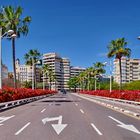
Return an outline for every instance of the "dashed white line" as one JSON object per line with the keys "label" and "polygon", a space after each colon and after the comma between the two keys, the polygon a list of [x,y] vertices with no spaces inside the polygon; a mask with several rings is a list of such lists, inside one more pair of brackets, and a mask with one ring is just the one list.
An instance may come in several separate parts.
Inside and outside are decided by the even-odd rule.
{"label": "dashed white line", "polygon": [[24,129],[30,125],[30,122],[29,122],[24,126],[20,129],[20,130],[15,133],[15,135],[19,135]]}
{"label": "dashed white line", "polygon": [[99,135],[103,135],[96,126],[95,126],[92,122],[91,125],[94,129]]}
{"label": "dashed white line", "polygon": [[80,111],[80,112],[84,114],[84,112],[81,108]]}
{"label": "dashed white line", "polygon": [[40,112],[42,113],[47,109],[44,109]]}
{"label": "dashed white line", "polygon": [[75,103],[76,106],[79,106],[77,105],[79,104]]}

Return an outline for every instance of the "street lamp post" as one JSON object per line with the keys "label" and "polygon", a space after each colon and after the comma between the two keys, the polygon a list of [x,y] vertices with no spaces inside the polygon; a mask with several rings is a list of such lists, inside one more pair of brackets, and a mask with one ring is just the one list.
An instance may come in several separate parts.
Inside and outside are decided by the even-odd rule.
{"label": "street lamp post", "polygon": [[34,90],[34,59],[32,57],[32,90]]}
{"label": "street lamp post", "polygon": [[[11,35],[11,37],[5,37],[8,38],[16,37],[16,35],[12,33],[14,33],[14,31],[12,30],[7,31],[9,32],[5,32],[2,36],[2,29],[0,26],[0,89],[2,89],[2,38],[6,35]],[[12,36],[12,34],[13,34],[13,35]]]}
{"label": "street lamp post", "polygon": [[97,82],[96,79],[97,81],[96,77],[97,78],[95,74],[95,86],[94,84],[95,88],[95,92],[97,89]]}

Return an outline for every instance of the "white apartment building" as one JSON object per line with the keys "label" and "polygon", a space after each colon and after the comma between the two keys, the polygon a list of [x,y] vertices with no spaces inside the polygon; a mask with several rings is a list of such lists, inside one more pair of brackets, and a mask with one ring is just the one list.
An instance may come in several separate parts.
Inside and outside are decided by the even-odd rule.
{"label": "white apartment building", "polygon": [[[22,65],[21,66],[20,61],[18,58],[16,61],[16,76],[17,80],[20,80],[18,81],[22,82],[29,81],[27,82],[32,81],[32,66],[26,65]],[[36,81],[39,82],[40,82],[40,78],[41,80],[40,75],[40,68],[36,67]]]}
{"label": "white apartment building", "polygon": [[8,69],[6,65],[2,64],[2,79],[7,79],[8,77]]}
{"label": "white apartment building", "polygon": [[79,75],[79,73],[80,73],[86,70],[86,68],[78,67],[71,66],[70,69],[70,77],[73,77]]}
{"label": "white apartment building", "polygon": [[[54,74],[55,78],[54,82],[53,80],[51,84],[52,85],[52,89],[58,90],[65,89],[66,89],[67,91],[68,87],[67,83],[70,77],[70,63],[69,59],[65,58],[61,58],[57,53],[47,53],[43,55],[43,64],[48,64],[51,68]],[[45,77],[44,80],[46,79]]]}
{"label": "white apartment building", "polygon": [[[122,83],[131,82],[131,81],[140,80],[140,59],[131,59],[123,57],[121,61],[122,65],[121,63],[122,75]],[[120,83],[120,78],[119,65],[119,61],[120,60],[116,59],[114,61],[114,72],[113,70],[114,76],[114,81],[118,83]]]}

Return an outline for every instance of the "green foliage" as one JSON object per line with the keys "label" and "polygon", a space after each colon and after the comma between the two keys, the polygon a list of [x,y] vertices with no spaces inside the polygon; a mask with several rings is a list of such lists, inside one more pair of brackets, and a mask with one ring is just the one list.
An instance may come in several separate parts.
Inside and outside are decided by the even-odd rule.
{"label": "green foliage", "polygon": [[[110,82],[101,82],[100,85],[100,89],[103,90],[109,90],[110,88]],[[119,89],[119,85],[117,83],[113,82],[112,83],[112,90],[115,90]]]}
{"label": "green foliage", "polygon": [[123,89],[126,90],[140,90],[140,81],[134,81],[129,83],[123,84]]}
{"label": "green foliage", "polygon": [[21,34],[26,35],[28,34],[29,28],[28,30],[28,25],[31,21],[31,17],[29,16],[28,16],[24,18],[21,17],[23,17],[22,15],[23,11],[22,7],[18,6],[17,8],[11,6],[2,7],[4,8],[2,9],[4,10],[0,11],[0,26],[2,27],[3,31],[3,33],[8,31],[10,29],[14,31],[14,33],[18,36],[16,37],[20,37]]}
{"label": "green foliage", "polygon": [[68,84],[70,89],[74,89],[76,91],[77,86],[78,88],[78,79],[75,75],[75,77],[69,79]]}
{"label": "green foliage", "polygon": [[32,88],[32,82],[30,81],[26,81],[22,83],[22,87],[25,88]]}
{"label": "green foliage", "polygon": [[28,50],[30,51],[24,55],[24,57],[26,65],[31,65],[32,67],[33,60],[35,64],[36,63],[40,60],[41,55],[39,51],[35,49],[34,50],[30,49],[32,50]]}
{"label": "green foliage", "polygon": [[130,57],[131,53],[131,49],[127,48],[126,49],[127,43],[125,39],[126,38],[118,38],[120,39],[113,40],[111,41],[108,47],[108,55],[107,53],[108,58],[110,58],[114,57],[119,60],[119,66],[120,80],[120,89],[122,89],[122,76],[121,63],[121,59],[123,56],[128,57]]}

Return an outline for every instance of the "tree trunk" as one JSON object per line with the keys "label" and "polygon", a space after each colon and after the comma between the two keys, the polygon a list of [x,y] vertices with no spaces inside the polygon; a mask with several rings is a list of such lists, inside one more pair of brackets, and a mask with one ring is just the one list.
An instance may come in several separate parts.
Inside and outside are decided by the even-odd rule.
{"label": "tree trunk", "polygon": [[16,73],[16,69],[15,62],[15,38],[12,38],[12,53],[13,61],[13,65],[14,79],[14,88],[17,88]]}
{"label": "tree trunk", "polygon": [[120,78],[120,86],[119,90],[122,90],[122,75],[121,62],[121,58],[119,58],[119,66]]}

